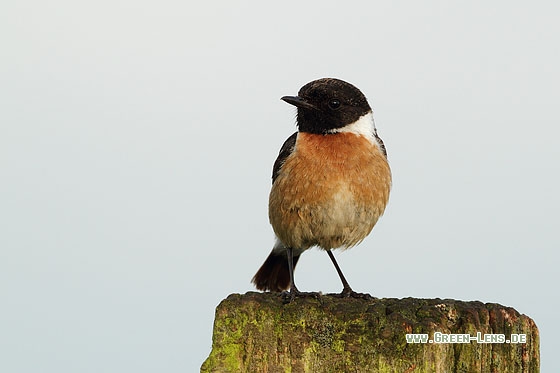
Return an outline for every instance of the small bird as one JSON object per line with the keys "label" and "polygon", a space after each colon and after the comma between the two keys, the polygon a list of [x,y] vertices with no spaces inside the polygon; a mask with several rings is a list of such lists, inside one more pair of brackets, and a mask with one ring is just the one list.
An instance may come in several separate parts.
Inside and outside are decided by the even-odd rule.
{"label": "small bird", "polygon": [[292,299],[303,294],[297,288],[294,281],[294,270],[301,254],[309,248],[316,246],[326,251],[334,265],[343,285],[341,296],[357,295],[348,284],[331,250],[338,248],[344,249],[352,247],[361,242],[371,231],[387,205],[391,186],[391,173],[384,144],[377,134],[371,108],[366,98],[358,88],[344,81],[333,78],[323,78],[304,85],[299,91],[297,96],[285,96],[280,99],[297,107],[297,131],[285,141],[273,166],[272,187],[269,198],[269,219],[276,236],[276,242],[270,254],[252,280],[258,290],[279,292],[289,289],[288,296]]}

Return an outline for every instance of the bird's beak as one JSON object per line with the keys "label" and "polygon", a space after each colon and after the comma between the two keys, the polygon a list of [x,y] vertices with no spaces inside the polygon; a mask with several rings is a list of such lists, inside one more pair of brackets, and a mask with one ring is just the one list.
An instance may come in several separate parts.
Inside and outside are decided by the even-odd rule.
{"label": "bird's beak", "polygon": [[297,96],[285,96],[280,99],[286,102],[299,108],[305,109],[318,110],[318,108],[310,103],[308,101],[301,97]]}

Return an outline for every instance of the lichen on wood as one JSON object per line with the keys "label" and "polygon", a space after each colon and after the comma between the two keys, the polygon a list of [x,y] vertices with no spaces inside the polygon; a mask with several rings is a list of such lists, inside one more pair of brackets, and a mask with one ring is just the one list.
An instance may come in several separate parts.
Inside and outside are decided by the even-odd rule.
{"label": "lichen on wood", "polygon": [[[342,298],[326,295],[315,297],[297,298],[286,305],[278,294],[249,292],[243,295],[233,294],[222,301],[216,310],[211,354],[202,365],[201,372],[539,372],[539,337],[538,330],[533,320],[511,308],[492,303],[468,302],[446,299],[417,299],[413,298],[395,299],[366,299]],[[482,343],[475,341],[464,343],[407,343],[406,334],[428,334],[432,340],[435,333],[476,335],[503,334],[507,339],[512,334],[526,334],[526,343]]]}

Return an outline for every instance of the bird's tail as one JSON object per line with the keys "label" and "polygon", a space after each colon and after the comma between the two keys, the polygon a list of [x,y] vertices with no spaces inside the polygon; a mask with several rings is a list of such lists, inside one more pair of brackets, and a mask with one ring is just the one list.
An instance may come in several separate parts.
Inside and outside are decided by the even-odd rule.
{"label": "bird's tail", "polygon": [[[264,291],[269,291],[280,292],[289,289],[290,285],[290,278],[288,260],[286,250],[277,251],[273,250],[253,278],[252,281],[255,285],[257,289]],[[300,255],[293,255],[293,268],[295,268]]]}

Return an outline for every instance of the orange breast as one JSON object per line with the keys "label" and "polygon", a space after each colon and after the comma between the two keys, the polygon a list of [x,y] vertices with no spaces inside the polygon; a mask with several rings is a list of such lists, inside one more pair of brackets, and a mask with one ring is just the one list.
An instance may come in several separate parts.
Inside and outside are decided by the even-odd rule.
{"label": "orange breast", "polygon": [[383,212],[388,201],[391,184],[391,172],[386,159],[378,147],[363,136],[350,133],[342,133],[323,135],[299,133],[297,139],[294,151],[285,161],[272,187],[269,202],[269,218],[275,232],[279,239],[289,247],[305,249],[316,245],[325,249],[350,247],[358,243],[368,235]]}

